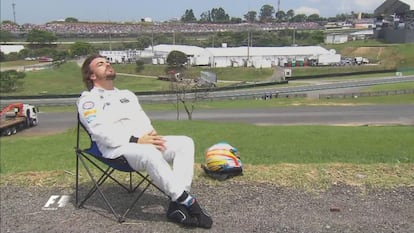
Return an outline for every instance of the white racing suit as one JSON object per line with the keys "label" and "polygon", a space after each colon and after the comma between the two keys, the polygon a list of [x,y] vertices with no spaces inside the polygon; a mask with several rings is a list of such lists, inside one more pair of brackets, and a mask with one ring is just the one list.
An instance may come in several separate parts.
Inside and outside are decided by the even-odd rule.
{"label": "white racing suit", "polygon": [[124,156],[132,168],[138,171],[146,171],[150,176],[154,183],[169,195],[173,202],[185,191],[190,191],[190,188],[193,176],[194,162],[194,143],[192,139],[186,136],[163,136],[166,148],[164,152],[159,151],[153,144],[139,144],[135,142],[130,142],[131,136],[138,138],[154,129],[149,118],[143,110],[136,95],[130,91],[117,89],[111,90],[106,90],[96,87],[89,91],[84,91],[77,102],[78,112],[82,123],[91,135],[92,140],[96,142],[104,157],[109,158],[116,158],[120,156]]}

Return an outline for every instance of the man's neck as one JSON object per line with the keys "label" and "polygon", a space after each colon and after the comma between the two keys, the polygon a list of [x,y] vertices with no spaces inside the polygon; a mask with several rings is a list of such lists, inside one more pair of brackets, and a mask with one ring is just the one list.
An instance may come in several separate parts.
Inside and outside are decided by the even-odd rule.
{"label": "man's neck", "polygon": [[94,85],[95,87],[100,88],[106,90],[114,90],[115,88],[112,81],[110,82],[95,82]]}

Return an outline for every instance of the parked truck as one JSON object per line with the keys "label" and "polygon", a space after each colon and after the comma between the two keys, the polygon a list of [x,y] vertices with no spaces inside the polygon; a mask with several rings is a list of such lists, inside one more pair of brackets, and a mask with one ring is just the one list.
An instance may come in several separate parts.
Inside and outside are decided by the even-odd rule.
{"label": "parked truck", "polygon": [[19,131],[23,129],[35,126],[38,124],[38,111],[37,107],[29,104],[17,103],[12,103],[7,106],[1,110],[0,114],[1,118],[0,123],[0,136],[9,136],[15,134]]}
{"label": "parked truck", "polygon": [[354,60],[355,60],[355,64],[360,65],[364,64],[368,64],[369,62],[370,61],[366,58],[362,57],[355,57]]}

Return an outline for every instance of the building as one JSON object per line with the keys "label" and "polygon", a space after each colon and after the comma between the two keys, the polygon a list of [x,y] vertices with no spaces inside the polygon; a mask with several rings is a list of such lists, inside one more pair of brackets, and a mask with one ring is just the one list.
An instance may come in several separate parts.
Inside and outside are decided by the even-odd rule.
{"label": "building", "polygon": [[[206,48],[202,58],[204,63],[208,57],[208,65],[212,67],[239,67],[243,66],[259,68],[269,68],[275,66],[302,66],[307,65],[307,61],[314,60],[319,60],[319,56],[332,55],[333,52],[320,46],[293,46],[291,47],[244,47],[222,48]],[[336,55],[335,60],[332,60],[332,63],[339,62]],[[206,64],[201,64],[196,60],[196,65],[204,65]]]}
{"label": "building", "polygon": [[15,52],[13,53],[18,53],[25,48],[24,47],[23,45],[0,45],[0,51],[4,53],[5,55]]}
{"label": "building", "polygon": [[244,67],[267,68],[278,66],[306,66],[310,60],[318,64],[318,60],[323,60],[323,65],[328,65],[340,62],[341,56],[334,51],[326,49],[320,46],[303,46],[281,47],[226,47],[228,46],[203,48],[195,46],[161,44],[153,47],[149,47],[143,50],[111,51],[100,51],[99,54],[107,57],[110,62],[117,63],[133,62],[139,59],[147,59],[152,61],[152,64],[157,64],[161,65],[166,64],[167,57],[171,51],[180,51],[187,55],[187,65],[196,66],[225,67]]}
{"label": "building", "polygon": [[325,43],[328,44],[340,44],[348,42],[349,34],[345,33],[330,33],[332,34],[327,34],[325,39]]}
{"label": "building", "polygon": [[152,46],[154,47],[150,46],[148,48],[144,49],[143,54],[152,54],[153,58],[153,64],[165,64],[166,58],[167,60],[168,54],[172,51],[180,51],[187,55],[188,61],[188,65],[195,65],[195,61],[196,57],[199,57],[203,52],[204,50],[205,49],[197,46],[182,45],[178,45],[160,44],[161,45]]}
{"label": "building", "polygon": [[414,43],[414,0],[387,0],[382,4],[374,11],[374,15],[376,18],[376,29],[374,34],[377,39],[381,39],[387,42],[392,43]]}
{"label": "building", "polygon": [[99,51],[99,54],[107,58],[109,62],[114,63],[128,63],[136,61],[139,56],[140,56],[142,51],[138,50],[133,50],[129,49],[131,50],[118,51],[118,50],[112,51],[114,50],[104,51],[106,50]]}
{"label": "building", "polygon": [[[155,59],[166,59],[169,53],[174,50],[178,50],[188,55],[189,65],[217,67],[244,67],[267,68],[275,66],[286,66],[289,62],[293,64],[304,65],[306,60],[318,60],[321,55],[330,55],[332,58],[332,51],[327,50],[320,46],[303,46],[281,47],[228,47],[224,45],[221,47],[214,47],[203,48],[195,46],[171,45],[164,45],[166,44],[154,46],[154,50]],[[336,57],[332,63],[338,62]]]}

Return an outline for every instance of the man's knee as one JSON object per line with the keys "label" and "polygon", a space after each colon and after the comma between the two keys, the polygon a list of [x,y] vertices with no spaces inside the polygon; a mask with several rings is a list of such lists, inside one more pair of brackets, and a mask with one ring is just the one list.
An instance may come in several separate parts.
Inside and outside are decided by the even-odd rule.
{"label": "man's knee", "polygon": [[160,161],[164,159],[163,158],[161,152],[154,146],[149,144],[147,145],[130,144],[126,150],[124,156],[128,161],[136,169],[142,170],[146,170],[151,163],[152,167],[154,165],[160,163]]}
{"label": "man's knee", "polygon": [[181,136],[182,138],[180,139],[184,142],[182,143],[190,147],[194,147],[194,143],[193,139],[187,136]]}

